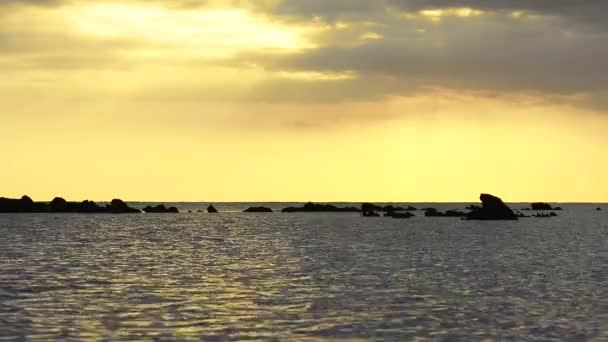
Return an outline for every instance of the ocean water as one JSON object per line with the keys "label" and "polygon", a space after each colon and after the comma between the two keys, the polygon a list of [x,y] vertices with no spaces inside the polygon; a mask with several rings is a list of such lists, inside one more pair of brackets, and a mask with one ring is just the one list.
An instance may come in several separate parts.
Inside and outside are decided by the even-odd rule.
{"label": "ocean water", "polygon": [[[596,205],[566,205],[558,218],[497,222],[477,222],[448,218],[417,217],[406,221],[387,218],[363,218],[355,214],[239,214],[249,203],[219,203],[217,208],[231,212],[214,215],[203,213],[159,215],[0,214],[0,340],[203,340],[207,341],[254,340],[317,341],[333,340],[444,341],[608,341],[608,207],[595,212]],[[180,203],[180,210],[205,209],[206,203]],[[428,204],[443,209],[463,209],[465,204]],[[268,204],[279,209],[289,204]]]}

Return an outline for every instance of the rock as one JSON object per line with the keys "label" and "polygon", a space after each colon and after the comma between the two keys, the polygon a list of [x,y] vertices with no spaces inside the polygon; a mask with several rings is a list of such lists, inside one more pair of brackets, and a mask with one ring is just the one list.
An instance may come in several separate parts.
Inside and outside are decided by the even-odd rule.
{"label": "rock", "polygon": [[342,208],[329,204],[317,204],[309,202],[302,207],[291,207],[285,208],[281,211],[285,213],[306,212],[361,212],[361,210],[357,208],[353,207],[348,207]]}
{"label": "rock", "polygon": [[539,213],[536,214],[532,217],[539,218],[544,218],[557,217],[558,215],[556,213],[552,212],[550,213],[545,213],[547,214]]}
{"label": "rock", "polygon": [[152,206],[148,206],[143,209],[143,212],[148,213],[179,213],[179,210],[175,207],[171,207],[167,208],[165,205],[161,204],[153,207]]}
{"label": "rock", "polygon": [[380,217],[380,214],[376,213],[378,212],[372,211],[368,211],[366,212],[362,212],[362,216],[365,217]]}
{"label": "rock", "polygon": [[546,203],[539,202],[537,203],[532,203],[531,205],[531,209],[534,210],[541,211],[545,211],[562,210],[562,208],[560,207],[553,207],[550,205]]}
{"label": "rock", "polygon": [[393,213],[391,214],[387,213],[388,216],[391,217],[395,219],[408,219],[414,217],[415,217],[415,215],[409,212],[404,212],[406,213]]}
{"label": "rock", "polygon": [[213,205],[209,205],[207,209],[207,212],[210,213],[219,213],[219,212]]}
{"label": "rock", "polygon": [[595,211],[600,211],[603,209],[599,207],[595,209],[597,210]]}
{"label": "rock", "polygon": [[264,207],[251,207],[243,211],[246,213],[272,213],[273,211],[272,209]]}
{"label": "rock", "polygon": [[363,203],[361,206],[361,212],[383,211],[384,211],[384,208],[380,206],[370,203]]}
{"label": "rock", "polygon": [[500,198],[487,194],[481,194],[480,197],[482,204],[481,208],[472,211],[465,217],[469,220],[518,220],[517,216]]}
{"label": "rock", "polygon": [[428,217],[466,217],[467,215],[468,214],[457,210],[449,210],[444,213],[442,212],[436,211],[438,210],[434,208],[430,208],[425,211],[425,216]]}
{"label": "rock", "polygon": [[119,199],[113,199],[110,204],[106,207],[108,212],[116,214],[129,213],[140,213],[142,212],[138,209],[130,208],[125,202]]}
{"label": "rock", "polygon": [[106,213],[107,211],[106,207],[102,207],[98,205],[94,202],[92,201],[86,200],[81,203],[80,204],[78,210],[79,213]]}
{"label": "rock", "polygon": [[470,210],[472,211],[481,209],[481,207],[477,205],[470,205],[468,206],[464,209]]}

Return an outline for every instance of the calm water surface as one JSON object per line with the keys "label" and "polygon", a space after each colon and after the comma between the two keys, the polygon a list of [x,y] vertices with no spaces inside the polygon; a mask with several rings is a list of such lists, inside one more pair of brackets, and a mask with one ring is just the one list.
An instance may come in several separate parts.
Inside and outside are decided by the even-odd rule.
{"label": "calm water surface", "polygon": [[592,205],[570,205],[557,219],[529,219],[512,222],[471,222],[452,219],[419,217],[409,220],[366,218],[351,214],[243,214],[113,215],[0,214],[0,340],[133,340],[322,340],[469,341],[608,341],[608,209],[597,213]]}

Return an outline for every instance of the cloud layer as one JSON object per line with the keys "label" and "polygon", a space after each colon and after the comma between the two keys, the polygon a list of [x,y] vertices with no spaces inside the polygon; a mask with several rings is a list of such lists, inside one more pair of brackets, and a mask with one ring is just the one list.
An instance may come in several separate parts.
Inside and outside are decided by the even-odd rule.
{"label": "cloud layer", "polygon": [[[603,111],[608,90],[608,75],[603,71],[608,55],[608,24],[603,18],[608,6],[606,1],[532,0],[388,0],[378,1],[356,0],[271,0],[255,2],[234,0],[138,1],[121,2],[65,0],[32,1],[0,0],[0,68],[7,73],[22,69],[39,72],[64,70],[61,78],[72,79],[70,72],[107,70],[114,74],[127,70],[148,72],[150,89],[140,89],[142,93],[163,92],[167,97],[222,98],[267,102],[313,102],[374,101],[393,96],[408,96],[422,92],[441,91],[475,93],[493,97],[498,96],[524,95],[586,106]],[[248,81],[228,80],[225,87],[212,89],[213,83],[185,81],[164,82],[155,75],[173,67],[176,74],[204,75],[209,72],[227,69],[240,70]],[[13,74],[16,83],[30,88],[35,86]]]}

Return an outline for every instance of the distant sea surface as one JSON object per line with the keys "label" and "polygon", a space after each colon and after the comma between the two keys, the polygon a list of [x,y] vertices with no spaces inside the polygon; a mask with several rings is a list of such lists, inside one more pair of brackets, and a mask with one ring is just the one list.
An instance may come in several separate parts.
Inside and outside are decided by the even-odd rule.
{"label": "distant sea surface", "polygon": [[[496,222],[463,221],[455,218],[424,218],[419,210],[414,219],[364,218],[356,214],[303,213],[245,214],[239,212],[250,206],[266,205],[278,210],[293,203],[216,203],[222,214],[186,213],[206,208],[209,203],[176,203],[181,214],[84,215],[80,214],[0,214],[0,340],[274,340],[297,341],[351,340],[438,341],[608,341],[608,205],[600,212],[594,204],[560,204],[564,209],[557,218]],[[467,204],[412,204],[420,208],[463,209]],[[514,209],[524,208],[525,204],[511,204]],[[140,209],[144,203],[130,203]]]}

